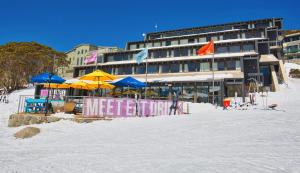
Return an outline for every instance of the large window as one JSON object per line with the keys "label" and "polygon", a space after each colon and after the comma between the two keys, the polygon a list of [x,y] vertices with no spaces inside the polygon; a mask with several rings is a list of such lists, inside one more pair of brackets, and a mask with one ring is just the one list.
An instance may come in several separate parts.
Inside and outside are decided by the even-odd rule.
{"label": "large window", "polygon": [[225,70],[225,65],[223,61],[219,62],[218,63],[218,70],[221,71]]}
{"label": "large window", "polygon": [[234,53],[240,52],[240,46],[238,45],[233,45],[235,46],[230,46],[229,48],[229,52]]}
{"label": "large window", "polygon": [[236,61],[232,60],[231,61],[227,61],[227,70],[236,70]]}
{"label": "large window", "polygon": [[199,64],[194,62],[190,62],[186,64],[186,72],[194,72],[198,71],[199,67]]}
{"label": "large window", "polygon": [[149,65],[147,70],[148,70],[149,75],[150,74],[154,74],[159,72],[159,70],[158,65]]}
{"label": "large window", "polygon": [[216,53],[227,53],[228,51],[228,50],[227,46],[220,46],[222,47],[217,47]]}
{"label": "large window", "polygon": [[233,39],[237,39],[238,38],[238,34],[236,33],[225,33],[224,36],[224,40]]}
{"label": "large window", "polygon": [[170,71],[171,73],[175,73],[180,72],[180,64],[171,64],[170,67]]}
{"label": "large window", "polygon": [[206,42],[206,40],[207,42],[206,37],[200,37],[199,39],[199,43]]}
{"label": "large window", "polygon": [[178,40],[173,40],[172,42],[171,40],[171,45],[178,45]]}
{"label": "large window", "polygon": [[140,66],[136,66],[136,74],[145,74],[145,66],[143,65],[138,65]]}
{"label": "large window", "polygon": [[161,43],[159,42],[154,42],[154,47],[160,47],[161,45]]}
{"label": "large window", "polygon": [[137,47],[137,45],[135,44],[131,44],[130,46],[130,50],[136,49]]}
{"label": "large window", "polygon": [[243,51],[245,52],[254,51],[254,45],[252,44],[246,44],[244,45],[243,46]]}
{"label": "large window", "polygon": [[200,71],[203,72],[210,71],[210,63],[208,62],[203,62],[201,63],[200,64]]}
{"label": "large window", "polygon": [[169,73],[169,68],[170,68],[169,64],[163,64],[161,67],[161,72],[164,73]]}

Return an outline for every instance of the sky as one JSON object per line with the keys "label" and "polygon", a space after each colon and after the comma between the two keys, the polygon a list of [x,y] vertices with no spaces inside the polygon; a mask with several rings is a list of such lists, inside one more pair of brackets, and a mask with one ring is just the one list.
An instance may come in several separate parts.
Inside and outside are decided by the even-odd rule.
{"label": "sky", "polygon": [[34,41],[64,52],[70,50],[75,46],[82,43],[88,43],[100,46],[116,46],[121,48],[125,47],[126,42],[133,41],[143,40],[143,33],[152,32],[156,31],[155,25],[157,25],[157,31],[160,31],[217,24],[266,18],[280,17],[284,18],[284,29],[300,29],[300,14],[299,10],[300,0],[251,0],[247,1],[243,0],[225,0],[227,1],[216,0],[212,1],[190,0],[179,1],[173,0],[150,0],[146,1],[138,0],[106,0],[104,1],[96,0],[5,0],[0,0],[0,46],[9,42]]}

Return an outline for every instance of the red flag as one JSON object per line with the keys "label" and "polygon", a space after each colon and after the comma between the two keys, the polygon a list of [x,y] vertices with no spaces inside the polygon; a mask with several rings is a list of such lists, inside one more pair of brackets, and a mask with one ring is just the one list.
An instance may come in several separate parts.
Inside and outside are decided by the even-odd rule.
{"label": "red flag", "polygon": [[203,46],[199,49],[198,48],[197,55],[201,55],[199,56],[204,55],[215,53],[214,52],[214,43],[212,39],[209,43]]}

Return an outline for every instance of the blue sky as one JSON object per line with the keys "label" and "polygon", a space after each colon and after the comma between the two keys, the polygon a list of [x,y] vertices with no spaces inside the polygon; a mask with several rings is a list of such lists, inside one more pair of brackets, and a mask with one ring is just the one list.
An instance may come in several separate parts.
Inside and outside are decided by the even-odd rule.
{"label": "blue sky", "polygon": [[134,41],[143,39],[142,34],[155,31],[155,24],[158,24],[158,31],[215,24],[264,18],[280,17],[284,18],[284,29],[300,29],[300,14],[299,12],[300,0],[274,0],[270,1],[264,0],[252,0],[248,1],[240,0],[224,1],[216,0],[212,1],[188,0],[180,1],[154,0],[142,1],[128,0],[118,1],[110,0],[106,1],[94,0],[25,0],[1,0],[0,11],[0,45],[13,41],[35,41],[54,48],[60,51],[66,51],[78,44],[83,43],[88,43],[105,46],[116,46],[124,48],[127,41]]}

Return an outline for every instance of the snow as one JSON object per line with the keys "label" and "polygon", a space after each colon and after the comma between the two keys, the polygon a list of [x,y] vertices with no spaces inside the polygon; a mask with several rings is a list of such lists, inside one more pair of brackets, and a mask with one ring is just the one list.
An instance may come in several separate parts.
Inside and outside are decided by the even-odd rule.
{"label": "snow", "polygon": [[298,90],[300,86],[300,79],[289,79],[288,85],[281,85],[280,91],[276,93],[269,93],[268,104],[274,103],[278,104],[277,110],[264,110],[261,97],[257,97],[258,105],[247,110],[224,110],[208,104],[189,104],[192,115],[150,117],[146,118],[121,118],[110,121],[98,121],[80,124],[66,120],[62,120],[56,123],[32,125],[41,129],[41,133],[30,139],[15,139],[12,134],[24,127],[8,128],[7,123],[8,116],[17,109],[18,94],[33,94],[33,89],[20,90],[11,94],[9,104],[0,103],[0,172],[138,172],[228,172],[232,173],[249,172],[287,172],[296,173],[300,172],[300,94]]}
{"label": "snow", "polygon": [[59,118],[67,119],[71,119],[74,118],[74,114],[68,114],[63,112],[59,112],[51,115]]}

